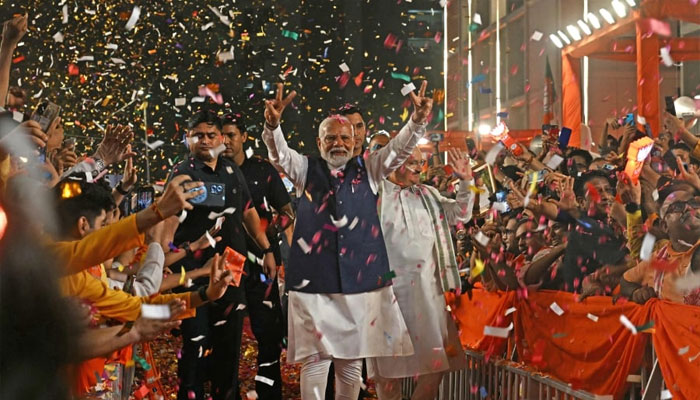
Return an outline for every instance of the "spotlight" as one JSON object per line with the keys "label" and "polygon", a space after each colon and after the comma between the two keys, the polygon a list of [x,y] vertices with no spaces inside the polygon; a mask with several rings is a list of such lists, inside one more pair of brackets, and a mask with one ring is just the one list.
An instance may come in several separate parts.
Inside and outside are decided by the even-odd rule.
{"label": "spotlight", "polygon": [[563,48],[563,44],[557,35],[554,34],[550,34],[549,38],[554,44],[556,46],[559,48]]}
{"label": "spotlight", "polygon": [[602,17],[607,23],[612,25],[615,22],[613,17],[610,12],[605,9],[602,9],[602,7],[599,11]]}
{"label": "spotlight", "polygon": [[586,17],[586,18],[591,25],[592,25],[594,29],[600,29],[601,25],[599,20],[596,15],[591,12],[589,12]]}
{"label": "spotlight", "polygon": [[490,133],[491,129],[490,125],[484,124],[483,123],[479,125],[478,129],[478,133],[481,135],[487,135]]}
{"label": "spotlight", "polygon": [[588,26],[583,20],[579,19],[577,22],[578,25],[581,30],[587,35],[591,35],[592,33],[591,29]]}
{"label": "spotlight", "polygon": [[577,41],[581,40],[581,35],[579,31],[576,27],[572,25],[568,25],[566,28],[567,31],[573,40],[573,41]]}
{"label": "spotlight", "polygon": [[624,4],[619,0],[613,0],[611,4],[612,4],[613,9],[617,15],[621,18],[624,18],[626,15],[626,8]]}
{"label": "spotlight", "polygon": [[571,43],[570,39],[560,30],[557,31],[557,32],[559,36],[562,40],[564,42],[568,45],[572,44]]}
{"label": "spotlight", "polygon": [[626,0],[627,4],[631,7],[635,7],[636,5],[635,1],[633,0]]}

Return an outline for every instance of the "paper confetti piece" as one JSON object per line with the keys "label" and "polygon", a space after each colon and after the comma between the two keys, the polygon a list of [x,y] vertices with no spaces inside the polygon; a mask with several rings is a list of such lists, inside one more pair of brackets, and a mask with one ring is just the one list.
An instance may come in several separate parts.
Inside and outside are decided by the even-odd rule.
{"label": "paper confetti piece", "polygon": [[410,76],[403,74],[399,73],[391,72],[391,77],[395,79],[398,79],[406,81],[407,83],[411,81]]}
{"label": "paper confetti piece", "polygon": [[343,63],[339,65],[339,69],[340,68],[342,72],[349,72],[350,70],[350,69],[344,61]]}
{"label": "paper confetti piece", "polygon": [[512,321],[507,328],[503,328],[490,326],[485,325],[483,332],[484,336],[492,336],[502,338],[507,338],[510,332],[513,328],[513,324]]}
{"label": "paper confetti piece", "polygon": [[214,159],[218,158],[220,154],[226,150],[226,145],[222,143],[214,149],[209,150],[209,152],[213,159]]}
{"label": "paper confetti piece", "polygon": [[555,302],[554,302],[550,304],[550,308],[553,312],[559,316],[563,315],[564,314],[564,310]]}
{"label": "paper confetti piece", "polygon": [[264,383],[270,386],[274,386],[275,381],[274,380],[260,375],[256,375],[254,379],[256,381]]}
{"label": "paper confetti piece", "polygon": [[638,333],[636,328],[634,324],[623,314],[621,314],[619,318],[620,322],[635,335]]}
{"label": "paper confetti piece", "polygon": [[475,12],[472,20],[474,24],[475,23],[479,25],[482,25],[482,19],[480,14]]}
{"label": "paper confetti piece", "polygon": [[414,91],[416,88],[415,86],[412,82],[404,85],[403,86],[401,90],[401,95],[404,96],[408,95],[409,93]]}
{"label": "paper confetti piece", "polygon": [[161,320],[167,320],[171,318],[170,307],[166,304],[141,304],[141,317],[148,319]]}
{"label": "paper confetti piece", "polygon": [[666,389],[662,391],[660,395],[660,400],[667,400],[672,398],[672,393],[667,389]]}
{"label": "paper confetti piece", "polygon": [[357,217],[355,217],[348,228],[349,230],[353,230],[355,228],[359,221],[359,218]]}
{"label": "paper confetti piece", "polygon": [[297,241],[297,243],[301,249],[305,254],[310,254],[312,250],[312,248],[303,238],[299,238]]}
{"label": "paper confetti piece", "polygon": [[690,346],[686,346],[681,348],[678,350],[678,355],[683,355],[689,352]]}
{"label": "paper confetti piece", "polygon": [[396,277],[396,272],[393,270],[388,271],[390,272],[385,273],[382,277],[383,281],[388,281]]}
{"label": "paper confetti piece", "polygon": [[185,266],[181,266],[181,275],[179,280],[179,284],[182,285],[185,283],[186,275],[186,271],[184,267]]}
{"label": "paper confetti piece", "polygon": [[178,98],[175,98],[175,106],[182,106],[186,105],[186,98],[182,97]]}
{"label": "paper confetti piece", "polygon": [[216,322],[215,321],[214,326],[221,326],[227,323],[227,320],[221,320]]}
{"label": "paper confetti piece", "polygon": [[225,221],[225,217],[223,216],[221,216],[217,218],[214,227],[215,230],[221,229],[222,226],[224,221]]}
{"label": "paper confetti piece", "polygon": [[553,170],[556,170],[562,162],[564,158],[557,154],[554,154],[549,160],[546,164],[547,167]]}
{"label": "paper confetti piece", "polygon": [[599,317],[593,314],[589,313],[587,313],[587,318],[595,322],[598,322],[599,318]]}
{"label": "paper confetti piece", "polygon": [[470,278],[473,279],[480,275],[483,271],[485,267],[483,261],[478,258],[475,259],[475,264],[474,268],[470,271]]}
{"label": "paper confetti piece", "polygon": [[252,148],[248,147],[245,151],[246,157],[248,158],[252,158],[254,154],[254,150]]}
{"label": "paper confetti piece", "polygon": [[516,311],[518,310],[514,307],[512,307],[506,310],[504,315],[507,316]]}
{"label": "paper confetti piece", "polygon": [[309,280],[303,279],[301,283],[293,287],[298,290],[303,288],[307,286],[310,282]]}
{"label": "paper confetti piece", "polygon": [[216,241],[211,235],[208,230],[206,231],[205,232],[205,236],[211,248],[215,248],[216,246]]}
{"label": "paper confetti piece", "polygon": [[543,33],[537,30],[535,30],[531,36],[530,40],[536,41],[540,41],[542,39],[543,35]]}
{"label": "paper confetti piece", "polygon": [[60,32],[58,32],[53,35],[53,40],[58,43],[62,43],[64,39],[64,35]]}
{"label": "paper confetti piece", "polygon": [[244,304],[239,304],[236,308],[235,312],[236,311],[241,311],[245,309],[246,307],[246,305]]}
{"label": "paper confetti piece", "polygon": [[233,214],[237,208],[233,207],[229,207],[218,213],[211,211],[213,212],[209,212],[208,219],[212,220],[217,219],[228,214]]}
{"label": "paper confetti piece", "polygon": [[205,338],[205,335],[199,335],[199,336],[192,338],[191,337],[191,341],[196,342],[198,342]]}
{"label": "paper confetti piece", "polygon": [[674,61],[670,54],[670,48],[668,47],[661,47],[660,50],[660,55],[662,62],[666,67],[670,67],[674,65]]}
{"label": "paper confetti piece", "polygon": [[157,140],[149,144],[147,141],[146,145],[150,148],[148,149],[154,150],[164,144],[164,141],[160,140]]}
{"label": "paper confetti piece", "polygon": [[652,233],[647,232],[644,237],[642,243],[640,251],[640,259],[646,261],[651,260],[652,256],[653,249],[656,242],[656,238]]}
{"label": "paper confetti piece", "polygon": [[138,6],[134,6],[130,17],[125,26],[126,31],[131,31],[135,26],[140,16],[141,12],[141,8]]}
{"label": "paper confetti piece", "polygon": [[178,220],[180,224],[184,222],[187,217],[187,211],[183,209],[181,213],[178,217]]}
{"label": "paper confetti piece", "polygon": [[474,238],[481,246],[486,247],[490,241],[489,237],[479,230],[474,236]]}
{"label": "paper confetti piece", "polygon": [[246,398],[249,400],[253,400],[258,399],[258,395],[256,391],[252,390],[246,393]]}

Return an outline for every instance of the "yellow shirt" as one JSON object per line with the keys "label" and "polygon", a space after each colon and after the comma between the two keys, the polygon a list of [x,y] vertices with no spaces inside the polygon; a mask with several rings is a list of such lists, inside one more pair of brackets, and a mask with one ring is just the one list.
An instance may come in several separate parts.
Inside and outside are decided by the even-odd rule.
{"label": "yellow shirt", "polygon": [[80,240],[70,241],[51,242],[46,245],[54,253],[65,267],[67,273],[74,273],[99,264],[128,250],[144,245],[144,239],[137,229],[135,213],[115,223],[92,232]]}
{"label": "yellow shirt", "polygon": [[97,308],[101,317],[112,318],[121,321],[134,321],[140,317],[142,303],[155,304],[165,304],[174,299],[181,299],[185,301],[187,310],[179,319],[189,318],[195,316],[195,309],[190,309],[192,292],[173,294],[160,294],[147,297],[138,297],[123,291],[111,289],[103,282],[91,275],[86,269],[77,273],[61,278],[60,285],[63,295],[68,296],[74,296],[88,301]]}

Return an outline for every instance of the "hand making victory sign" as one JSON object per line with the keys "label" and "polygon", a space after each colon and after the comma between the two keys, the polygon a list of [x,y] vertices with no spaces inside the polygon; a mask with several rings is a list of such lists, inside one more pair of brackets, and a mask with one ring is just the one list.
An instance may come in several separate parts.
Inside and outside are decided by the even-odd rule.
{"label": "hand making victory sign", "polygon": [[419,124],[425,124],[432,110],[433,102],[432,97],[425,97],[425,93],[427,88],[427,81],[423,80],[417,96],[412,90],[409,94],[414,107],[414,111],[412,117],[412,122]]}
{"label": "hand making victory sign", "polygon": [[276,98],[272,100],[265,100],[265,104],[266,108],[264,114],[266,123],[270,129],[274,129],[279,126],[281,119],[281,115],[287,105],[289,105],[296,95],[296,91],[292,91],[283,99],[283,83],[277,83],[277,91]]}

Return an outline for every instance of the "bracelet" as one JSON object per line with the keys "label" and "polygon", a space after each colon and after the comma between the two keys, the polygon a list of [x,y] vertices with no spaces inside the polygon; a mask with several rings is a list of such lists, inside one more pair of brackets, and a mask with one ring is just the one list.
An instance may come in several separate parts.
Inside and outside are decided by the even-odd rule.
{"label": "bracelet", "polygon": [[211,300],[207,296],[206,292],[208,288],[208,286],[203,286],[199,288],[198,293],[203,302],[207,302]]}
{"label": "bracelet", "polygon": [[263,255],[264,254],[273,253],[273,250],[271,246],[267,247],[267,248],[262,250]]}
{"label": "bracelet", "polygon": [[627,203],[625,206],[625,211],[626,209],[627,213],[633,214],[640,210],[640,205],[636,203]]}
{"label": "bracelet", "polygon": [[271,125],[266,121],[265,122],[265,127],[270,130],[272,131],[276,129],[277,129],[278,126],[279,128],[279,123],[278,125],[274,127]]}
{"label": "bracelet", "polygon": [[154,201],[151,207],[161,221],[165,220],[166,219],[163,215],[158,207],[157,203],[158,202]]}
{"label": "bracelet", "polygon": [[125,196],[129,194],[129,191],[124,189],[123,188],[122,182],[119,182],[119,183],[115,188],[116,191],[122,195]]}

